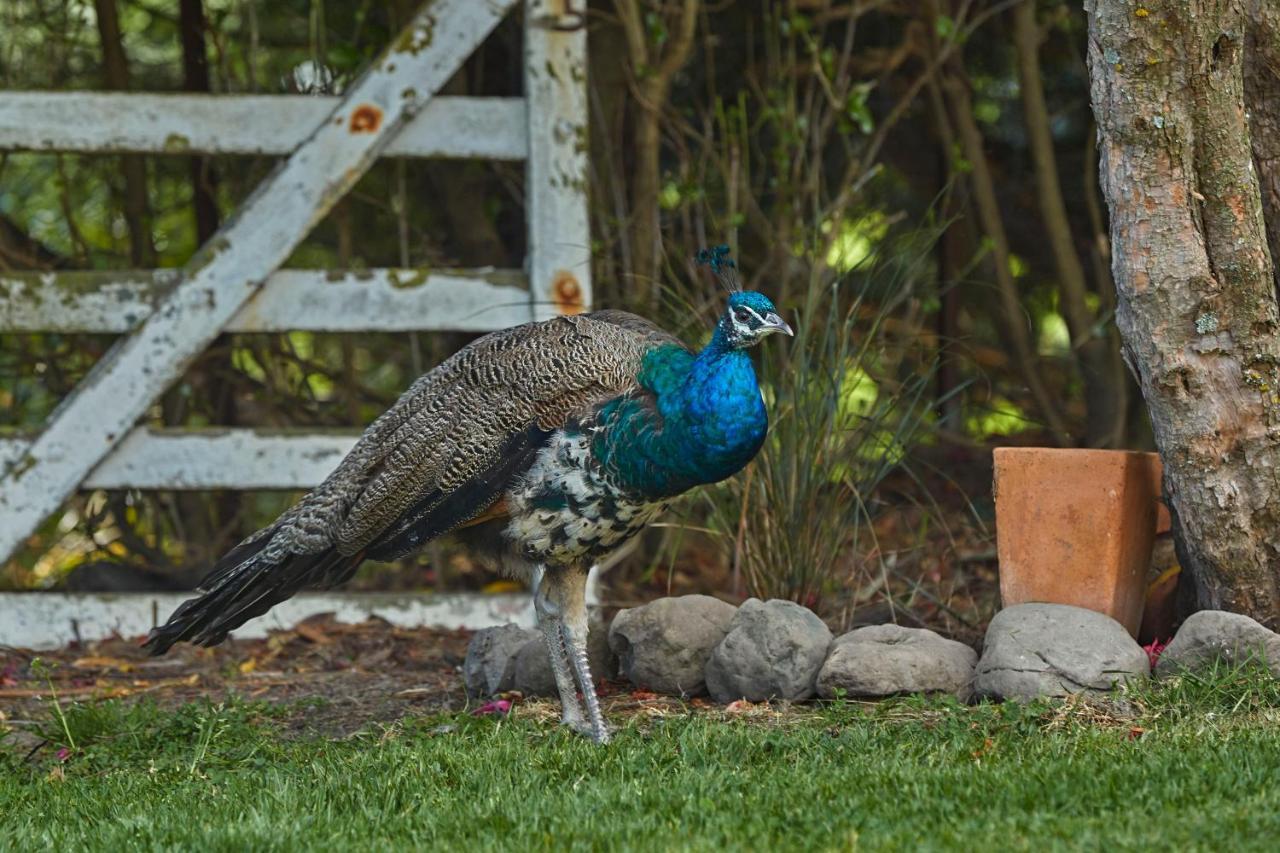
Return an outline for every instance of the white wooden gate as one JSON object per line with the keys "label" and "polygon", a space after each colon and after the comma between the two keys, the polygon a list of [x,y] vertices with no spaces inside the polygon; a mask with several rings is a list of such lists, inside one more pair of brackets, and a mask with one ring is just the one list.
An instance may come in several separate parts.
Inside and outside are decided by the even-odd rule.
{"label": "white wooden gate", "polygon": [[[486,330],[584,308],[590,301],[588,221],[586,203],[586,38],[580,14],[568,9],[569,0],[524,0],[524,99],[436,97],[436,93],[519,0],[428,0],[397,40],[341,97],[0,92],[0,150],[289,155],[182,270],[118,272],[0,273],[0,332],[50,331],[119,333],[123,335],[31,440],[0,440],[0,560],[6,559],[78,488],[210,489],[305,488],[320,482],[354,443],[352,435],[227,429],[195,431],[138,427],[136,423],[220,332],[320,331]],[[525,270],[375,270],[367,272],[279,270],[280,264],[380,155],[390,156],[525,159],[528,248]]]}

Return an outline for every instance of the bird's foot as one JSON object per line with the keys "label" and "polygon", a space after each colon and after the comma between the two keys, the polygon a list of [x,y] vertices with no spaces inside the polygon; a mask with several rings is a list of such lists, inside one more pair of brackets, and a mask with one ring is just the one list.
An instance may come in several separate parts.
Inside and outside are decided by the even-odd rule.
{"label": "bird's foot", "polygon": [[562,718],[562,724],[579,734],[590,739],[597,744],[603,745],[611,742],[612,734],[607,725],[602,724],[598,727],[580,716],[576,718]]}
{"label": "bird's foot", "polygon": [[572,702],[567,704],[562,695],[562,706],[561,725],[581,734],[589,734],[591,730],[590,724],[583,713],[581,705],[574,694]]}

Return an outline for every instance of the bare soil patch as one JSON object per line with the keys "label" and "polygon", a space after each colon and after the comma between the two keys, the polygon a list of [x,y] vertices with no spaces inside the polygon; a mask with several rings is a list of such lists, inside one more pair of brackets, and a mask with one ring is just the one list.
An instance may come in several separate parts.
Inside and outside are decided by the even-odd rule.
{"label": "bare soil patch", "polygon": [[[0,728],[28,729],[50,718],[52,702],[152,701],[165,709],[196,700],[232,697],[281,705],[289,732],[340,738],[375,724],[392,724],[406,717],[484,709],[466,697],[460,672],[471,631],[399,628],[375,617],[359,624],[342,624],[320,615],[262,640],[232,640],[211,649],[180,644],[163,657],[152,658],[139,647],[140,638],[117,638],[46,652],[0,646]],[[701,698],[685,701],[635,689],[618,680],[601,685],[601,699],[610,715],[657,717],[687,713],[693,709],[762,719],[796,712],[786,705],[739,703],[723,708]],[[558,701],[504,694],[520,717],[559,719]]]}
{"label": "bare soil patch", "polygon": [[211,649],[182,644],[163,657],[149,657],[135,639],[117,638],[51,651],[35,652],[7,647],[0,649],[0,714],[12,721],[44,717],[55,694],[59,701],[99,701],[110,698],[150,699],[167,708],[201,698],[219,699],[229,695],[291,706],[290,721],[299,728],[340,736],[375,722],[389,722],[407,715],[459,710],[467,705],[459,670],[471,632],[398,628],[375,618],[352,626],[320,616],[260,640],[232,640]]}

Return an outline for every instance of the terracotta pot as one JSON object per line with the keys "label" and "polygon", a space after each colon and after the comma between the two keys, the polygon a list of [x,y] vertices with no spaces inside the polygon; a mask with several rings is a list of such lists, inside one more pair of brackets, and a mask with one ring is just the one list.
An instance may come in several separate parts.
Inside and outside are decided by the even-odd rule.
{"label": "terracotta pot", "polygon": [[1148,571],[1160,505],[1160,468],[1157,454],[1139,452],[1038,448],[999,448],[994,451],[997,536],[1001,598],[1004,606],[1030,602],[1061,603],[1090,609],[1110,615],[1137,636],[1142,617]]}

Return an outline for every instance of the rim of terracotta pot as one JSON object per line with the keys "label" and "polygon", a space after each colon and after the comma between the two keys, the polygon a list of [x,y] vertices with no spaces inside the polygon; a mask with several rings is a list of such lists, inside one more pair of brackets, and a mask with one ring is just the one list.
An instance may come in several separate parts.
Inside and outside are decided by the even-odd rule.
{"label": "rim of terracotta pot", "polygon": [[1003,455],[1028,454],[1033,453],[1039,455],[1078,455],[1082,454],[1123,456],[1128,455],[1135,455],[1145,457],[1158,457],[1158,453],[1147,451],[1116,449],[1073,448],[1046,447],[1006,446],[993,448],[993,453]]}

